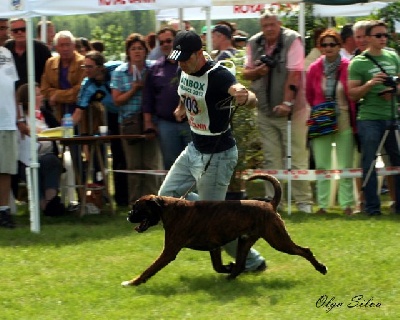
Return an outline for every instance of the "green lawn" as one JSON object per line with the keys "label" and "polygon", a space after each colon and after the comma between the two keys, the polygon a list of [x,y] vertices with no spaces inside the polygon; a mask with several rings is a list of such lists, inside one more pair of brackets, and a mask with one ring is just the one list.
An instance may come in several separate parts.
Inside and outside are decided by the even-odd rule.
{"label": "green lawn", "polygon": [[[120,283],[141,273],[162,251],[164,233],[161,226],[154,227],[142,234],[137,234],[126,220],[127,209],[119,211],[118,216],[96,215],[82,217],[43,218],[41,234],[30,233],[28,215],[17,216],[18,228],[14,230],[0,229],[0,273],[2,277],[0,284],[0,319],[22,320],[27,319],[69,319],[157,319],[343,319],[396,319],[400,313],[399,299],[400,295],[399,216],[389,214],[386,207],[383,216],[370,218],[363,216],[347,217],[335,212],[324,216],[308,215],[295,212],[290,216],[282,214],[293,240],[300,245],[310,247],[318,259],[329,267],[328,274],[324,276],[314,270],[309,262],[300,257],[287,255],[274,250],[261,240],[254,246],[266,257],[269,267],[266,272],[259,274],[245,274],[233,281],[226,280],[224,275],[217,274],[212,270],[208,253],[184,249],[173,262],[140,287],[122,288]],[[359,305],[370,300],[367,307]],[[371,306],[371,302],[380,306]]]}

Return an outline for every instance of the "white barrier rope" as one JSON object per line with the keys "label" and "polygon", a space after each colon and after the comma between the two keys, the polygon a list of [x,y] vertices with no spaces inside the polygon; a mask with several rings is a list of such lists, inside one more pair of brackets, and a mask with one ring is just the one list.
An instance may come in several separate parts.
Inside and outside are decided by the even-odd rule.
{"label": "white barrier rope", "polygon": [[[330,180],[334,179],[337,180],[341,178],[362,178],[362,169],[358,168],[353,169],[317,170],[291,170],[291,180]],[[246,179],[254,174],[269,174],[274,176],[278,179],[285,180],[289,177],[289,170],[260,169],[252,169],[241,172],[242,177]],[[114,170],[112,171],[117,173],[140,174],[157,175],[162,176],[167,174],[168,170]],[[376,168],[377,175],[382,176],[393,175],[400,174],[400,167],[386,167],[384,168]]]}

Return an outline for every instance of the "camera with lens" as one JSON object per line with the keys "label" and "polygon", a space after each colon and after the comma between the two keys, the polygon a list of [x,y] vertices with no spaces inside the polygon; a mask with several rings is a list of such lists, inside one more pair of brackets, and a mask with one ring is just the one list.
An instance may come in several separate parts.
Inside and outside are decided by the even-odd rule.
{"label": "camera with lens", "polygon": [[259,61],[260,59],[260,62],[265,64],[266,65],[270,68],[274,68],[277,64],[277,62],[273,57],[266,55],[261,55]]}
{"label": "camera with lens", "polygon": [[395,88],[396,87],[399,82],[400,84],[400,78],[397,76],[387,76],[383,82],[383,85],[389,87]]}

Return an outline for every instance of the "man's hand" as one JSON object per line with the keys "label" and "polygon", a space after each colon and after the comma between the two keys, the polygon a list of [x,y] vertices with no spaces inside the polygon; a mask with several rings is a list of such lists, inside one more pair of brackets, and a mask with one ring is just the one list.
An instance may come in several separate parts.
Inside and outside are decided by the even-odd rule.
{"label": "man's hand", "polygon": [[23,140],[24,138],[25,134],[26,136],[30,136],[30,130],[26,123],[24,122],[17,122],[17,126],[19,131],[20,131],[22,138]]}
{"label": "man's hand", "polygon": [[154,121],[148,120],[150,121],[144,121],[143,130],[145,132],[151,132],[158,133],[158,131],[156,125],[152,122]]}
{"label": "man's hand", "polygon": [[397,94],[396,93],[396,89],[395,91],[394,88],[388,88],[378,93],[378,95],[382,98],[387,101],[391,101],[393,99],[393,95]]}
{"label": "man's hand", "polygon": [[174,114],[175,118],[178,122],[182,122],[186,117],[186,112],[183,108],[183,110],[179,107],[175,109]]}
{"label": "man's hand", "polygon": [[55,105],[56,107],[56,102],[57,94],[55,93],[51,95],[49,100],[48,101],[50,106],[54,107]]}
{"label": "man's hand", "polygon": [[132,92],[135,93],[140,89],[143,88],[144,84],[144,81],[140,80],[138,81],[136,81],[132,82]]}
{"label": "man's hand", "polygon": [[281,105],[278,105],[273,108],[273,112],[278,116],[284,117],[282,116],[288,116],[291,111],[292,111],[292,107],[288,107],[290,106],[283,104],[279,104]]}
{"label": "man's hand", "polygon": [[384,72],[380,72],[376,74],[375,74],[372,79],[369,80],[366,84],[371,87],[378,84],[382,84],[385,80],[387,78],[387,74],[383,73]]}
{"label": "man's hand", "polygon": [[259,77],[265,76],[269,71],[269,67],[264,63],[259,62],[261,63],[255,67],[254,70]]}
{"label": "man's hand", "polygon": [[255,107],[258,101],[254,93],[248,90],[246,87],[239,83],[236,83],[229,88],[228,92],[231,96],[235,98],[236,104],[236,105],[240,106],[244,106],[245,105],[250,108]]}
{"label": "man's hand", "polygon": [[182,122],[186,117],[186,112],[185,107],[181,104],[175,109],[174,114],[175,118],[178,122]]}

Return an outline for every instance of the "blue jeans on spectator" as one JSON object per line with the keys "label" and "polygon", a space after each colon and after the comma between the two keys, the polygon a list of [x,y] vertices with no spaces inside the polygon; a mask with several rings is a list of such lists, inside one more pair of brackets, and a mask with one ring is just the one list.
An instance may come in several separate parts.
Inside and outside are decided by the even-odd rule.
{"label": "blue jeans on spectator", "polygon": [[[201,154],[195,147],[191,141],[172,166],[159,190],[158,194],[162,196],[182,197],[196,182],[197,193],[190,191],[186,198],[191,201],[204,200],[225,200],[226,194],[231,177],[237,163],[238,155],[238,151],[236,146],[222,152],[212,154]],[[265,260],[256,250],[251,249],[246,260],[246,270],[254,270]],[[236,256],[237,244],[237,240],[229,243],[223,247],[228,254],[235,259]],[[205,166],[212,155],[211,162],[207,170],[203,173]]]}
{"label": "blue jeans on spectator", "polygon": [[191,140],[191,136],[190,129],[189,125],[187,121],[183,122],[174,122],[158,118],[158,122],[157,122],[159,133],[159,138],[161,150],[163,158],[164,169],[169,170],[172,165],[177,158],[186,147]]}
{"label": "blue jeans on spectator", "polygon": [[[361,146],[363,180],[365,179],[373,161],[375,160],[377,150],[386,130],[393,124],[391,120],[358,120],[357,125]],[[377,190],[377,176],[375,168],[374,168],[363,191],[365,200],[365,210],[367,214],[372,214],[380,212],[381,207],[380,199]],[[394,129],[389,131],[389,132],[384,144],[385,149],[389,156],[391,165],[396,166],[400,166],[400,157],[399,146],[397,143]],[[400,175],[395,175],[396,213],[400,213]],[[396,125],[396,130],[398,130]]]}

